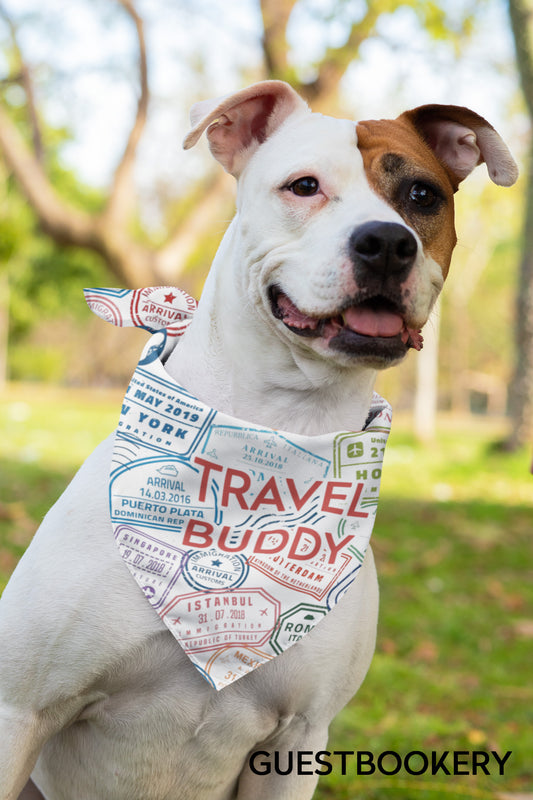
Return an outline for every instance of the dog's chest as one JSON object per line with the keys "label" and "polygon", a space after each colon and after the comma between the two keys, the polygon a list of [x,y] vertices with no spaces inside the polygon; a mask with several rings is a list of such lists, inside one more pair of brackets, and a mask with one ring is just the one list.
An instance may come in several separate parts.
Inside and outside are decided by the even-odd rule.
{"label": "dog's chest", "polygon": [[[46,744],[35,771],[35,778],[44,791],[54,797],[70,797],[71,786],[83,788],[84,796],[109,797],[119,800],[149,797],[153,800],[233,800],[236,796],[238,776],[249,748],[267,739],[275,744],[281,718],[297,717],[305,706],[309,712],[308,694],[320,695],[316,688],[317,674],[324,674],[326,664],[314,663],[310,651],[292,655],[279,669],[266,669],[258,680],[249,675],[241,681],[238,693],[232,685],[216,695],[198,674],[176,641],[164,631],[155,634],[122,658],[108,675],[92,688],[102,696],[86,708],[77,721]],[[308,663],[307,679],[296,669],[298,657]],[[61,776],[56,773],[57,763],[63,764]],[[68,786],[63,785],[64,775],[70,775]]]}
{"label": "dog's chest", "polygon": [[[215,700],[210,703],[199,679],[178,644],[164,632],[124,659],[115,673],[97,686],[103,697],[86,708],[79,720],[48,743],[44,749],[35,774],[42,788],[53,796],[63,796],[64,787],[54,782],[55,766],[59,761],[76,786],[83,787],[84,796],[105,797],[112,795],[117,800],[146,797],[156,800],[194,800],[205,797],[215,800],[228,800],[233,797],[236,771],[233,749],[242,750],[241,736],[264,737],[271,731],[273,717],[266,714],[262,729],[258,727],[246,703],[234,706],[230,715]],[[209,766],[199,772],[198,766],[205,758],[209,752]]]}

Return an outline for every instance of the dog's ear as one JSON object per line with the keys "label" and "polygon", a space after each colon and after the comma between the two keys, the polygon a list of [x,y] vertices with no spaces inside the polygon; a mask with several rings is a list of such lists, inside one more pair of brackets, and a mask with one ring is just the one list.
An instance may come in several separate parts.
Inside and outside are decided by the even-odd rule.
{"label": "dog's ear", "polygon": [[206,129],[210,148],[213,155],[222,165],[226,171],[238,177],[247,160],[259,145],[292,113],[298,110],[308,112],[307,104],[286,82],[270,80],[257,83],[232,95],[195,104],[191,110],[191,123],[193,127],[185,139],[183,145],[186,150],[195,144]]}
{"label": "dog's ear", "polygon": [[494,183],[504,186],[512,186],[518,178],[518,168],[506,145],[492,126],[483,118],[476,113],[464,107],[444,105],[425,105],[404,113],[397,119],[409,121],[432,149],[436,156],[446,167],[456,190],[460,182],[468,176],[477,165],[486,162],[489,175]]}

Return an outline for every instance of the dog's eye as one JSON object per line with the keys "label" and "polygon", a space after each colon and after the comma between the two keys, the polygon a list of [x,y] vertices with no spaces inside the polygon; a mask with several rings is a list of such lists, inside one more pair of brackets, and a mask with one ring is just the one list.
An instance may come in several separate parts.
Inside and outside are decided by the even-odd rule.
{"label": "dog's eye", "polygon": [[311,176],[305,176],[292,182],[288,187],[295,195],[303,197],[308,197],[316,194],[319,189],[319,184],[318,180]]}
{"label": "dog's eye", "polygon": [[414,203],[422,209],[428,210],[435,207],[441,199],[439,195],[430,185],[420,182],[414,182],[410,188],[409,193],[409,200]]}

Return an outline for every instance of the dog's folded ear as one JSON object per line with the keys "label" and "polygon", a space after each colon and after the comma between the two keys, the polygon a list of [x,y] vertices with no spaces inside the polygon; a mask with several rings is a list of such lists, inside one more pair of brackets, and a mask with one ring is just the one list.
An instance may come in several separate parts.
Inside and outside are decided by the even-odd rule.
{"label": "dog's folded ear", "polygon": [[456,190],[460,182],[468,176],[477,165],[485,162],[491,179],[494,183],[504,186],[512,186],[518,178],[518,168],[506,145],[493,127],[483,117],[464,107],[434,104],[422,106],[403,113],[398,119],[408,121],[425,140],[440,161],[445,165]]}
{"label": "dog's folded ear", "polygon": [[193,127],[185,139],[183,145],[186,150],[195,144],[206,129],[210,148],[213,155],[222,165],[226,171],[238,177],[248,159],[259,145],[266,140],[289,115],[297,111],[309,113],[308,105],[286,82],[271,80],[257,83],[232,95],[196,103],[191,110],[191,123]]}

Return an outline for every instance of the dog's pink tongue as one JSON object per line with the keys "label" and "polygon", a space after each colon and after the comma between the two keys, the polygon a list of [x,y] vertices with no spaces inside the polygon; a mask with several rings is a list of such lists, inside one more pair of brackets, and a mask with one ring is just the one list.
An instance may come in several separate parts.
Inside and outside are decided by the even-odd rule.
{"label": "dog's pink tongue", "polygon": [[423,338],[420,331],[406,326],[402,317],[398,314],[391,311],[370,309],[357,307],[351,307],[345,311],[343,316],[345,325],[356,333],[371,337],[378,337],[391,338],[400,334],[404,344],[420,352],[423,346]]}
{"label": "dog's pink tongue", "polygon": [[359,334],[371,337],[394,337],[401,333],[404,327],[404,322],[402,317],[398,314],[390,311],[382,310],[372,310],[367,308],[355,307],[350,307],[343,313],[345,325],[353,331]]}
{"label": "dog's pink tongue", "polygon": [[[328,340],[336,336],[344,326],[358,334],[370,337],[377,337],[392,338],[400,334],[404,344],[417,350],[422,350],[423,340],[420,331],[407,327],[399,314],[385,310],[372,310],[368,308],[354,306],[349,308],[342,314],[327,320],[322,320],[323,327],[321,333]],[[294,328],[316,331],[320,322],[318,318],[310,316],[299,310],[286,294],[280,293],[278,300],[278,306],[282,314],[282,318],[284,323]]]}

